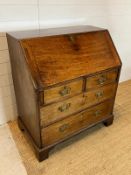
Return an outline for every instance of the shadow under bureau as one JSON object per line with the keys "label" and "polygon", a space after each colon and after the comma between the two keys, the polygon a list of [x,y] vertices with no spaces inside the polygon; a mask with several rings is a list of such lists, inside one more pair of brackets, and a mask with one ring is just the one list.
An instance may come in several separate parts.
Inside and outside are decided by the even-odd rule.
{"label": "shadow under bureau", "polygon": [[73,136],[98,123],[102,122],[108,127],[113,121],[113,110],[116,92],[118,84],[121,66],[121,62],[109,33],[107,30],[89,26],[75,26],[77,27],[72,27],[49,29],[8,33],[7,36],[11,61],[13,79],[19,116],[18,121],[20,128],[26,130],[32,141],[33,141],[37,157],[41,161],[48,157],[50,149],[54,147],[57,144]]}

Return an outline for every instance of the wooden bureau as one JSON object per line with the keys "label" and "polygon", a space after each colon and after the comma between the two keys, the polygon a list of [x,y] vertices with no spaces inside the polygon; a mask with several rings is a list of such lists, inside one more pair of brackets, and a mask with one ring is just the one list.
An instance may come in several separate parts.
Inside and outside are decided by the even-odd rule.
{"label": "wooden bureau", "polygon": [[21,130],[25,130],[28,134],[33,142],[37,157],[41,161],[48,157],[50,149],[59,143],[79,133],[84,130],[101,122],[108,126],[113,123],[113,108],[120,74],[121,62],[109,33],[108,30],[89,26],[75,26],[77,27],[72,27],[49,29],[8,33],[7,36],[11,61],[13,79],[18,110],[18,123]]}

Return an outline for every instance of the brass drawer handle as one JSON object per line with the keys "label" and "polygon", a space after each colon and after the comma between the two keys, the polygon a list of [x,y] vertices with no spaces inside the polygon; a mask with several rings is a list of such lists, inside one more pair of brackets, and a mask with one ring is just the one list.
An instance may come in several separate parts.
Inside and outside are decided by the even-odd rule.
{"label": "brass drawer handle", "polygon": [[103,91],[100,91],[95,94],[97,98],[99,98],[103,97],[104,93]]}
{"label": "brass drawer handle", "polygon": [[100,113],[103,111],[98,110],[95,112],[95,116],[97,117],[102,114]]}
{"label": "brass drawer handle", "polygon": [[63,125],[59,127],[59,131],[62,132],[63,132],[69,128],[69,124],[63,124]]}
{"label": "brass drawer handle", "polygon": [[100,75],[102,76],[98,79],[98,83],[101,85],[103,85],[107,80],[106,76],[104,75]]}
{"label": "brass drawer handle", "polygon": [[71,88],[66,86],[65,85],[63,89],[59,91],[59,94],[62,96],[66,96],[64,95],[70,94],[71,90]]}
{"label": "brass drawer handle", "polygon": [[71,105],[71,103],[66,103],[68,104],[64,104],[57,109],[61,112],[63,112],[69,109]]}

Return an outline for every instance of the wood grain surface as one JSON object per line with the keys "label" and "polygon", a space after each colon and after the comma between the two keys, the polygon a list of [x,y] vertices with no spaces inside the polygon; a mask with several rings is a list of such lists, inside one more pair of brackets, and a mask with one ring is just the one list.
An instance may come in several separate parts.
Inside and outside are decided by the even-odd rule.
{"label": "wood grain surface", "polygon": [[82,92],[83,86],[83,79],[79,79],[81,80],[77,80],[69,83],[64,83],[66,84],[58,86],[45,90],[44,91],[44,104],[47,104],[55,101],[64,99],[65,97],[69,97],[73,95],[75,95]]}
{"label": "wood grain surface", "polygon": [[44,174],[49,175],[86,175],[117,175],[115,174],[124,175],[130,175],[131,169],[131,123],[131,95],[130,91],[131,87],[131,80],[122,83],[119,85],[115,105],[114,112],[115,116],[113,125],[107,128],[100,124],[86,131],[59,145],[54,149],[50,153],[50,158],[40,163],[37,160],[30,142],[27,138],[25,134],[19,130],[18,126],[16,121],[9,123],[9,126],[15,142],[27,171],[28,175],[40,175]]}
{"label": "wood grain surface", "polygon": [[42,132],[42,140],[43,146],[46,146],[55,143],[55,142],[60,140],[65,137],[70,135],[77,131],[81,130],[83,127],[87,127],[92,124],[94,124],[98,122],[103,120],[104,119],[108,118],[112,111],[112,102],[110,101],[108,101],[101,104],[91,108],[85,111],[78,114],[72,116],[54,124],[49,126],[49,127],[44,128]]}
{"label": "wood grain surface", "polygon": [[8,38],[9,49],[11,62],[12,74],[15,92],[17,105],[18,115],[26,126],[26,127],[31,135],[36,145],[39,147],[41,146],[40,136],[39,119],[39,115],[38,110],[39,112],[39,106],[37,100],[37,94],[33,85],[33,81],[31,77],[30,70],[29,70],[21,48],[17,40],[10,36],[7,36]]}
{"label": "wood grain surface", "polygon": [[[59,120],[65,117],[81,110],[91,106],[92,105],[99,103],[107,99],[109,99],[113,97],[115,93],[117,85],[115,83],[87,92],[83,94],[78,95],[68,99],[61,102],[55,103],[41,108],[40,112],[41,114],[41,126],[45,126],[50,124],[55,121]],[[63,108],[63,111],[60,109]]]}
{"label": "wood grain surface", "polygon": [[115,70],[106,71],[102,73],[96,74],[98,75],[91,76],[86,79],[86,90],[88,90],[102,86],[108,84],[112,82],[115,82],[117,79],[118,75],[118,71],[117,69],[113,69]]}
{"label": "wood grain surface", "polygon": [[31,71],[35,79],[36,77],[40,87],[47,87],[58,83],[77,78],[82,76],[87,75],[118,66],[120,66],[120,62],[119,58],[117,54],[115,54],[116,51],[113,45],[110,45],[109,39],[109,35],[108,31],[100,31],[98,32],[84,33],[78,34],[72,34],[57,36],[52,36],[28,39],[21,40],[21,46],[26,50],[25,55],[26,53],[27,62],[29,65]]}
{"label": "wood grain surface", "polygon": [[[84,124],[77,125],[77,117],[74,119],[71,118],[84,110],[90,110],[93,106],[98,105],[104,101],[112,99],[108,107],[103,111],[107,112],[111,105],[113,108],[120,72],[121,66],[121,62],[108,30],[100,29],[92,29],[92,32],[90,27],[85,26],[75,30],[74,27],[68,28],[67,33],[60,34],[63,30],[57,35],[50,34],[44,30],[45,34],[37,36],[37,34],[33,37],[21,38],[20,33],[12,34],[7,34],[11,59],[13,78],[17,102],[19,119],[18,121],[20,129],[26,131],[33,143],[39,161],[45,160],[48,156],[51,149],[62,141],[76,135],[77,134],[101,121],[107,126],[111,125],[113,121],[113,114],[107,115],[99,110],[96,111],[96,115],[101,117],[97,120],[92,120],[91,125],[90,123],[92,116],[89,120],[83,119]],[[65,138],[60,136],[55,129],[50,129],[67,119],[72,123],[71,132],[69,132],[69,137]],[[64,132],[68,127],[68,125],[63,123],[60,127],[60,132]],[[46,143],[42,140],[44,131],[48,135],[44,134],[44,139]],[[89,30],[83,31],[84,28]],[[58,142],[56,142],[58,138]]]}

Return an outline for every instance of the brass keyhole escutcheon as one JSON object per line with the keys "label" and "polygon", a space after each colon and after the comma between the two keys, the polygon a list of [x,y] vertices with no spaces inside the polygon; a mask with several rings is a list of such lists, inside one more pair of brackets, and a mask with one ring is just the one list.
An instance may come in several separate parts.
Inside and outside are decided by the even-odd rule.
{"label": "brass keyhole escutcheon", "polygon": [[69,35],[69,38],[73,45],[75,45],[76,41],[76,40],[75,36],[71,35]]}
{"label": "brass keyhole escutcheon", "polygon": [[74,50],[78,51],[79,49],[78,43],[77,42],[76,35],[68,35],[69,40],[71,43],[74,49]]}
{"label": "brass keyhole escutcheon", "polygon": [[82,106],[86,104],[88,100],[88,96],[84,95],[83,96],[81,104]]}

